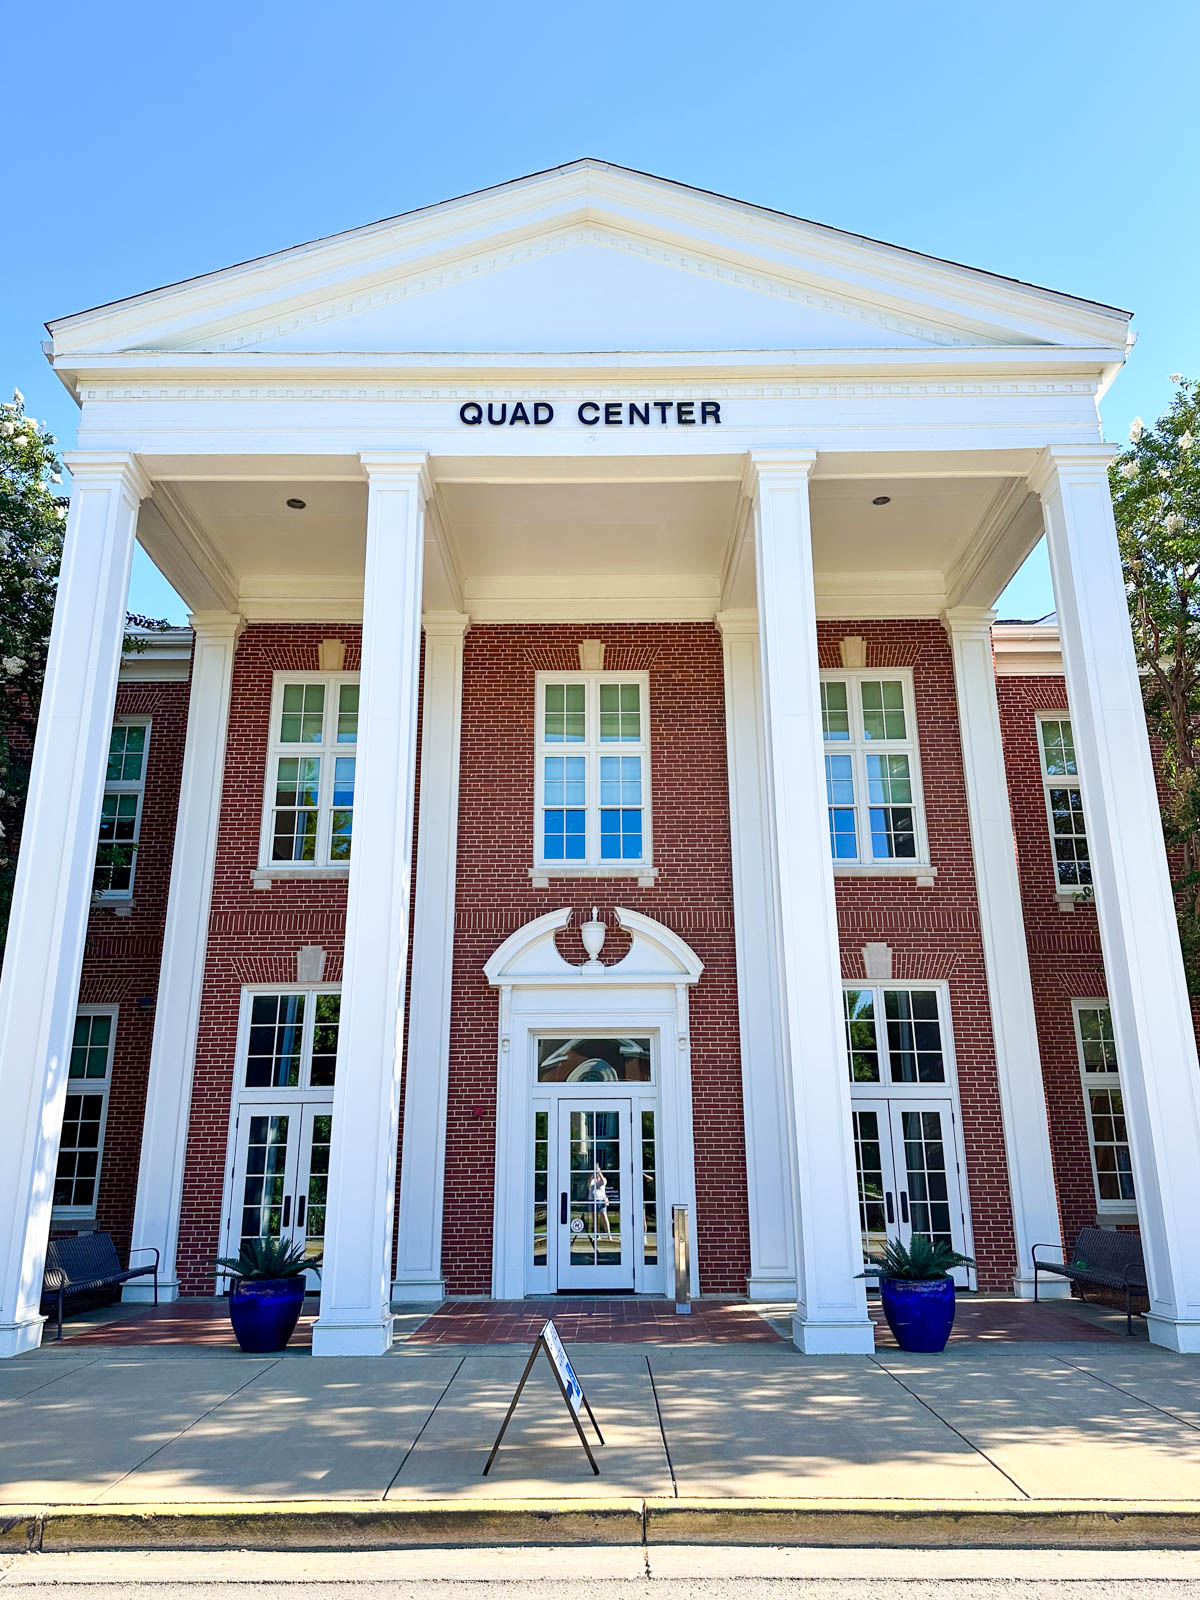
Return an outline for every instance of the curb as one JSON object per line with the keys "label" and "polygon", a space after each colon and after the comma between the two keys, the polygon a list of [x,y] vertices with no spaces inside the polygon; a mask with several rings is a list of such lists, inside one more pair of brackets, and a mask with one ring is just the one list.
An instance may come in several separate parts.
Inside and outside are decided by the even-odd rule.
{"label": "curb", "polygon": [[159,1550],[372,1550],[442,1546],[569,1545],[749,1545],[877,1547],[1200,1549],[1200,1502],[1068,1501],[1061,1502],[738,1499],[459,1500],[263,1502],[56,1506],[0,1509],[0,1553]]}

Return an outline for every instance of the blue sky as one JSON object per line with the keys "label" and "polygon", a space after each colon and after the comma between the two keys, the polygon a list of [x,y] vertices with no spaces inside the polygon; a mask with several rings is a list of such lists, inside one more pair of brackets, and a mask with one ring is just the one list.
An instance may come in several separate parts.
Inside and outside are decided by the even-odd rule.
{"label": "blue sky", "polygon": [[[0,257],[0,384],[16,383],[65,445],[73,439],[75,408],[41,357],[44,320],[588,154],[1136,311],[1137,347],[1102,407],[1108,438],[1123,439],[1133,414],[1154,418],[1170,400],[1169,371],[1200,372],[1197,62],[1200,58],[1200,7],[1192,0],[1162,0],[1144,12],[1119,4],[1005,3],[729,3],[611,0],[603,7],[364,0],[347,9],[300,0],[194,5],[65,3],[9,8],[0,71],[6,178]],[[1036,553],[1004,598],[1004,614],[1036,616],[1052,604],[1044,557]],[[182,619],[181,604],[140,557],[130,598],[132,608]]]}

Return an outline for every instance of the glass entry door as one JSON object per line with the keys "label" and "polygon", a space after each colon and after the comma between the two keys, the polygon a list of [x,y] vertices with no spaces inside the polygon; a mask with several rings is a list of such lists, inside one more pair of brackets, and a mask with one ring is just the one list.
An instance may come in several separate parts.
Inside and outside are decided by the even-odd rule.
{"label": "glass entry door", "polygon": [[[236,1256],[243,1242],[256,1238],[270,1238],[294,1243],[314,1260],[322,1251],[325,1233],[331,1120],[330,1103],[277,1102],[260,1104],[244,1103],[239,1107],[234,1138],[234,1163],[230,1213],[226,1221],[223,1255]],[[320,1280],[315,1272],[306,1273],[308,1291],[317,1292]]]}
{"label": "glass entry door", "polygon": [[[903,1098],[854,1099],[852,1109],[860,1218],[864,1260],[879,1260],[890,1238],[908,1244],[917,1232],[966,1254],[965,1218],[950,1102]],[[953,1275],[959,1286],[967,1286],[967,1270],[961,1267]]]}
{"label": "glass entry door", "polygon": [[559,1101],[558,1288],[563,1289],[632,1291],[634,1282],[632,1225],[638,1208],[634,1203],[631,1101],[611,1099],[572,1099]]}

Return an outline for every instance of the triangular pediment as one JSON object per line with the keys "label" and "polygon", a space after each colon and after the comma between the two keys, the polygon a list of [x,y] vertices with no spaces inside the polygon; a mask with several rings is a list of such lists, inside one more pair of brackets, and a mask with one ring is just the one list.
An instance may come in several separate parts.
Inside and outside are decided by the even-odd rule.
{"label": "triangular pediment", "polygon": [[305,355],[439,353],[933,349],[951,346],[1107,346],[1124,341],[1124,313],[606,164],[586,160],[52,323],[56,359],[78,352],[276,355],[292,363]]}

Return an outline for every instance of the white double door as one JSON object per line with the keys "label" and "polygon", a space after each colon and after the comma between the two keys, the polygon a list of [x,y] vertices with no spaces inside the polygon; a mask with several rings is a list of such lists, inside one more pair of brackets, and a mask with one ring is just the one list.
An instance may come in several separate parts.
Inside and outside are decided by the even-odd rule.
{"label": "white double door", "polygon": [[558,1228],[557,1273],[559,1289],[632,1291],[634,1287],[634,1233],[642,1199],[635,1182],[635,1159],[631,1100],[619,1099],[579,1099],[572,1097],[558,1101],[557,1193],[552,1200]]}
{"label": "white double door", "polygon": [[[957,1134],[952,1100],[900,1096],[851,1098],[864,1261],[878,1260],[890,1239],[907,1244],[919,1233],[966,1254],[967,1233]],[[952,1275],[962,1287],[968,1284],[967,1269],[960,1268]]]}
{"label": "white double door", "polygon": [[[272,1239],[293,1243],[315,1262],[324,1248],[332,1113],[330,1099],[311,1101],[242,1102],[237,1110],[233,1139],[233,1165],[222,1255],[236,1257],[243,1242],[255,1239]],[[305,1274],[310,1291],[319,1289],[319,1276],[313,1270]]]}

